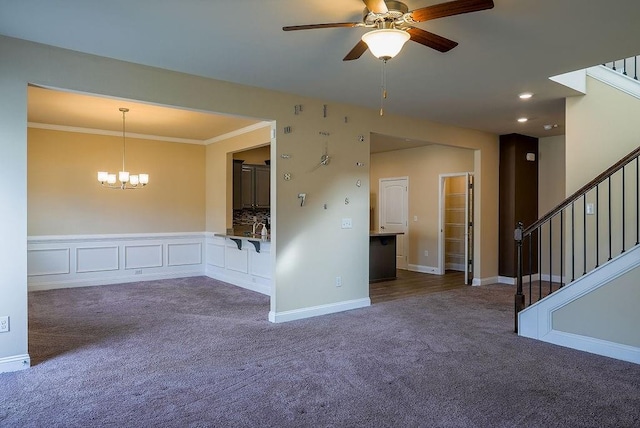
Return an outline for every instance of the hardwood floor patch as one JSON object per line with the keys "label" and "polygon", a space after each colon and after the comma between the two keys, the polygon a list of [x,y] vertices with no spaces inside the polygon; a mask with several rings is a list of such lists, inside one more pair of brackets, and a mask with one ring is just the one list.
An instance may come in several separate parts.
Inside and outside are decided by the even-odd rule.
{"label": "hardwood floor patch", "polygon": [[372,304],[403,298],[407,298],[413,296],[435,293],[466,287],[464,283],[464,272],[449,271],[444,275],[437,275],[421,273],[397,269],[397,280],[377,282],[370,284],[370,297]]}

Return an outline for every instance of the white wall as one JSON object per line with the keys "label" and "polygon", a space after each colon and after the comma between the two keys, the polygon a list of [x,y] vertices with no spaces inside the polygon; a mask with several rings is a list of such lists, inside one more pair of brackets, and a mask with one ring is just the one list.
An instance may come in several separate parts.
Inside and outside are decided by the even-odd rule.
{"label": "white wall", "polygon": [[[10,333],[0,333],[0,365],[6,367],[27,354],[26,178],[26,107],[28,83],[101,95],[276,121],[276,137],[272,142],[272,188],[272,211],[276,236],[271,245],[276,261],[271,308],[275,315],[296,313],[313,314],[316,308],[345,308],[344,302],[365,301],[368,297],[368,263],[367,259],[369,208],[368,134],[373,132],[474,149],[476,160],[477,205],[480,210],[478,276],[497,276],[497,198],[498,143],[496,135],[448,126],[427,121],[389,115],[381,118],[376,110],[328,103],[328,117],[323,116],[324,101],[223,82],[60,49],[0,36],[0,94],[0,178],[4,178],[0,185],[0,258],[2,265],[0,315],[11,315],[12,327]],[[324,150],[325,140],[319,132],[329,132],[328,145],[333,158],[330,166],[311,172]],[[225,224],[225,220],[210,217],[211,196],[207,193],[207,228]],[[341,217],[352,217],[354,228],[346,231],[340,228]],[[307,192],[307,204],[300,208],[297,194]],[[294,116],[293,105],[304,104],[304,114]],[[343,275],[343,286],[336,289],[333,278],[338,275]],[[283,126],[291,126],[294,132],[284,135]],[[291,173],[292,181],[283,180],[284,172]],[[362,188],[355,188],[356,179],[362,179]],[[281,159],[280,154],[291,154],[290,159]],[[365,167],[357,167],[355,162],[365,162]],[[366,137],[364,143],[359,140],[359,134]],[[224,204],[222,197],[214,203]]]}

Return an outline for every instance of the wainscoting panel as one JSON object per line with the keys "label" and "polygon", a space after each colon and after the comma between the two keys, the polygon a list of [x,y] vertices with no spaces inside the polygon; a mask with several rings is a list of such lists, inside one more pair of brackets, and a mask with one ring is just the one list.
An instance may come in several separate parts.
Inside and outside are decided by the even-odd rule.
{"label": "wainscoting panel", "polygon": [[202,243],[185,243],[183,244],[168,244],[168,266],[198,265],[202,264]]}
{"label": "wainscoting panel", "polygon": [[46,249],[28,250],[27,255],[28,264],[30,268],[30,275],[35,276],[45,275],[70,274],[70,252],[69,248],[55,248],[53,249]]}
{"label": "wainscoting panel", "polygon": [[227,244],[225,250],[225,267],[229,270],[244,273],[248,273],[248,251],[245,247],[241,250],[238,250],[233,243],[231,244]]}
{"label": "wainscoting panel", "polygon": [[272,292],[272,275],[271,242],[260,242],[260,253],[256,252],[256,247],[246,238],[241,238],[241,250],[238,250],[236,242],[222,236],[216,236],[211,233],[207,233],[206,240],[207,255],[206,276],[270,296]]}
{"label": "wainscoting panel", "polygon": [[98,272],[119,270],[119,246],[102,246],[100,247],[92,247],[76,248],[76,272],[81,273]]}
{"label": "wainscoting panel", "polygon": [[29,290],[38,290],[110,284],[205,275],[204,252],[205,232],[192,233],[140,234],[111,235],[32,236],[28,238],[28,282]]}
{"label": "wainscoting panel", "polygon": [[206,254],[207,260],[207,264],[210,265],[222,268],[224,268],[225,264],[225,256],[224,239],[221,243],[216,241],[207,244],[207,249]]}
{"label": "wainscoting panel", "polygon": [[163,244],[155,244],[151,245],[125,245],[125,256],[124,269],[132,269],[155,268],[163,266]]}
{"label": "wainscoting panel", "polygon": [[253,251],[249,253],[250,261],[249,265],[251,269],[249,274],[261,277],[267,279],[271,279],[271,268],[272,264],[271,259],[271,253],[265,251],[264,247],[260,253]]}

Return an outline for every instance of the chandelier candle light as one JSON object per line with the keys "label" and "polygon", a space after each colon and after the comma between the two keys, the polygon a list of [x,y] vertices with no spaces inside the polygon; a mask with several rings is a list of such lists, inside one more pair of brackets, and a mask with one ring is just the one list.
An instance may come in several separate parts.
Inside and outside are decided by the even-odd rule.
{"label": "chandelier candle light", "polygon": [[118,174],[118,179],[121,183],[116,185],[116,174],[104,171],[99,171],[97,175],[98,180],[103,187],[114,189],[131,190],[140,189],[148,184],[149,180],[149,175],[145,173],[140,173],[136,175],[131,175],[125,168],[126,141],[125,136],[125,116],[129,109],[127,108],[118,108],[122,113],[122,119],[123,123],[122,130],[122,169]]}

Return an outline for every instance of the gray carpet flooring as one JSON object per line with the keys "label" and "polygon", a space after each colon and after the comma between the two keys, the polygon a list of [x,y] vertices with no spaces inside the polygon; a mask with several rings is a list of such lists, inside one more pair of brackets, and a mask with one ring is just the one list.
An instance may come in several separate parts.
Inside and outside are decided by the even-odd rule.
{"label": "gray carpet flooring", "polygon": [[522,338],[512,332],[513,287],[499,285],[468,288],[392,301],[353,311],[283,324],[268,323],[269,298],[203,277],[37,292],[29,293],[29,350],[34,366],[26,371],[0,374],[0,427],[13,427],[467,427],[640,427],[640,366]]}

